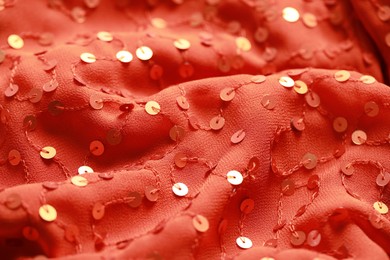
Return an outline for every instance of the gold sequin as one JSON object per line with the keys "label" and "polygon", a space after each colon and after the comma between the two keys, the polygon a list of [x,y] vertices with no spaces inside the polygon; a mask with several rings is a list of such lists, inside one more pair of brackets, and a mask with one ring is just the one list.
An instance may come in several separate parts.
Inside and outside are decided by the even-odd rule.
{"label": "gold sequin", "polygon": [[153,55],[153,50],[146,46],[142,46],[136,49],[136,55],[140,60],[145,61],[149,60],[151,59]]}
{"label": "gold sequin", "polygon": [[235,89],[233,88],[225,88],[223,89],[222,89],[220,93],[220,98],[224,101],[228,101],[226,102],[233,100],[235,96]]}
{"label": "gold sequin", "polygon": [[307,13],[303,14],[302,20],[305,25],[310,28],[313,28],[317,26],[317,20],[316,16],[310,13]]}
{"label": "gold sequin", "polygon": [[20,36],[15,34],[12,34],[8,36],[8,40],[7,41],[10,47],[12,47],[14,49],[21,49],[24,45],[24,41]]}
{"label": "gold sequin", "polygon": [[121,50],[116,53],[116,56],[117,60],[118,60],[123,63],[128,63],[132,61],[133,59],[133,55],[129,52],[125,50]]}
{"label": "gold sequin", "polygon": [[145,111],[150,115],[156,115],[160,112],[161,108],[159,104],[155,101],[148,101],[145,105]]}
{"label": "gold sequin", "polygon": [[99,95],[95,94],[91,95],[90,98],[89,103],[92,108],[98,110],[102,109],[104,105],[103,100]]}
{"label": "gold sequin", "polygon": [[292,234],[291,235],[290,240],[291,244],[295,246],[299,246],[303,244],[305,242],[306,238],[306,234],[302,231],[296,231]]}
{"label": "gold sequin", "polygon": [[171,140],[176,141],[181,141],[183,138],[185,134],[185,131],[183,127],[175,125],[175,126],[172,127],[169,132],[169,137],[170,135]]}
{"label": "gold sequin", "polygon": [[242,174],[238,171],[234,170],[232,170],[227,173],[227,179],[230,184],[235,185],[239,185],[243,182],[243,178]]}
{"label": "gold sequin", "polygon": [[216,130],[216,131],[222,129],[225,124],[225,119],[221,116],[216,116],[211,119],[209,124],[211,129]]}
{"label": "gold sequin", "polygon": [[166,28],[167,24],[167,23],[164,19],[160,18],[153,18],[151,21],[152,26],[159,29],[163,29]]}
{"label": "gold sequin", "polygon": [[187,186],[183,183],[176,183],[172,186],[172,190],[174,194],[180,197],[185,196],[188,194],[188,190],[189,191]]}
{"label": "gold sequin", "polygon": [[230,140],[233,144],[237,144],[241,142],[242,142],[246,135],[245,131],[241,129],[242,130],[239,130],[232,135]]}
{"label": "gold sequin", "polygon": [[364,106],[364,111],[366,115],[370,117],[374,117],[378,115],[379,113],[379,107],[377,103],[373,101],[369,101],[371,102],[367,102]]}
{"label": "gold sequin", "polygon": [[186,50],[190,48],[191,47],[191,43],[188,40],[180,38],[180,39],[175,40],[174,43],[173,43],[176,48],[180,50]]}
{"label": "gold sequin", "polygon": [[80,56],[80,58],[83,62],[88,63],[93,63],[97,60],[96,59],[95,55],[85,52],[87,53],[82,53]]}
{"label": "gold sequin", "polygon": [[294,80],[291,78],[287,76],[283,76],[279,78],[279,82],[283,87],[290,88],[294,86],[295,84]]}
{"label": "gold sequin", "polygon": [[387,205],[382,202],[378,201],[373,204],[374,209],[380,213],[381,214],[386,214],[388,213],[388,209]]}
{"label": "gold sequin", "polygon": [[362,75],[359,80],[363,83],[366,84],[372,84],[376,82],[376,80],[373,76],[367,75]]}
{"label": "gold sequin", "polygon": [[85,177],[78,175],[71,177],[71,183],[76,186],[80,187],[84,187],[88,185],[88,181]]}
{"label": "gold sequin", "polygon": [[101,31],[97,33],[97,38],[102,41],[107,42],[111,42],[113,39],[113,35],[110,33],[105,31]]}
{"label": "gold sequin", "polygon": [[44,159],[50,159],[54,158],[56,154],[56,150],[55,148],[50,146],[45,146],[47,147],[42,148],[40,152],[40,156]]}
{"label": "gold sequin", "polygon": [[353,132],[351,138],[352,138],[352,142],[357,145],[361,145],[365,143],[367,140],[367,135],[364,131],[360,130],[357,130]]}
{"label": "gold sequin", "polygon": [[8,209],[15,210],[19,208],[22,204],[22,200],[20,196],[17,194],[11,194],[7,196],[5,201],[5,205]]}
{"label": "gold sequin", "polygon": [[247,51],[251,50],[251,43],[248,38],[242,37],[237,37],[236,40],[236,47],[241,50],[243,51]]}
{"label": "gold sequin", "polygon": [[186,166],[187,162],[187,156],[182,152],[178,152],[174,157],[174,161],[176,166],[179,168],[184,168]]}
{"label": "gold sequin", "polygon": [[147,186],[145,189],[145,196],[147,199],[148,200],[152,202],[156,202],[158,199],[158,189],[153,186]]}
{"label": "gold sequin", "polygon": [[282,14],[284,20],[288,22],[295,22],[299,20],[300,16],[299,12],[294,8],[290,7],[287,7],[283,9]]}
{"label": "gold sequin", "polygon": [[333,122],[333,128],[336,132],[341,133],[346,131],[348,126],[348,124],[347,120],[343,117],[336,117]]}
{"label": "gold sequin", "polygon": [[240,248],[244,249],[248,249],[252,247],[253,245],[252,241],[248,238],[243,236],[241,236],[236,239],[236,243]]}
{"label": "gold sequin", "polygon": [[334,79],[335,77],[336,81],[340,82],[344,82],[348,80],[349,79],[351,75],[349,74],[351,73],[345,70],[339,70],[341,71],[337,71],[334,75]]}
{"label": "gold sequin", "polygon": [[88,173],[92,173],[94,172],[92,168],[88,166],[82,166],[78,168],[78,174],[82,175],[83,174]]}
{"label": "gold sequin", "polygon": [[39,209],[39,214],[42,219],[48,222],[50,222],[54,221],[57,217],[57,213],[56,209],[52,206],[48,204],[43,204]]}
{"label": "gold sequin", "polygon": [[209,221],[204,216],[200,215],[197,215],[193,217],[192,222],[195,229],[199,232],[206,232],[209,228]]}
{"label": "gold sequin", "polygon": [[240,211],[246,214],[247,214],[251,213],[254,208],[254,200],[248,198],[248,199],[243,200],[240,205]]}
{"label": "gold sequin", "polygon": [[8,155],[8,160],[11,165],[16,166],[20,163],[21,159],[21,156],[19,151],[14,149],[10,151]]}
{"label": "gold sequin", "polygon": [[261,105],[265,108],[269,110],[271,110],[275,108],[276,106],[276,101],[274,97],[268,94],[264,95],[261,101]]}
{"label": "gold sequin", "polygon": [[190,106],[185,96],[180,96],[176,98],[177,105],[182,109],[184,110],[188,110]]}
{"label": "gold sequin", "polygon": [[105,206],[100,202],[98,202],[94,204],[92,211],[92,215],[95,220],[99,220],[103,218],[105,213]]}
{"label": "gold sequin", "polygon": [[104,152],[104,146],[102,142],[98,140],[95,140],[91,142],[89,147],[90,151],[93,155],[98,156],[102,155]]}
{"label": "gold sequin", "polygon": [[308,87],[306,83],[300,80],[296,80],[298,81],[295,81],[294,88],[295,92],[299,94],[306,94],[308,91]]}

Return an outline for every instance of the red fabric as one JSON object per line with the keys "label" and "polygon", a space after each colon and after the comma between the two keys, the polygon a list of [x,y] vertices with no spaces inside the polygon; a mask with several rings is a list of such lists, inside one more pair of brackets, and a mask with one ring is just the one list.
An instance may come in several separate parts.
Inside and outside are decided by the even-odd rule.
{"label": "red fabric", "polygon": [[[388,259],[390,252],[390,228],[389,213],[381,212],[390,202],[389,185],[379,186],[389,179],[390,105],[389,73],[390,51],[390,2],[386,0],[316,1],[211,1],[144,1],[42,0],[20,1],[0,0],[0,85],[3,93],[0,97],[1,118],[0,131],[0,250],[4,259],[54,258],[73,259],[219,259]],[[292,6],[301,15],[296,22],[285,21],[282,9]],[[136,48],[147,45],[153,52],[151,60],[141,61],[136,54]],[[127,49],[134,57],[127,65],[117,60],[116,52]],[[184,183],[190,191],[182,198],[171,191],[175,183]],[[25,45],[17,50],[7,40],[12,33],[21,36]],[[188,40],[192,46],[185,50],[176,49],[173,42],[179,38]],[[113,41],[105,42],[95,37],[100,30],[113,34]],[[244,177],[242,183],[233,186],[235,180],[227,177],[234,169]],[[249,238],[254,245],[247,249],[239,248],[239,237]],[[77,183],[78,168],[85,164],[95,172],[82,174]],[[92,53],[96,58],[90,64],[79,59],[82,53]],[[97,140],[105,147],[101,155],[90,144]],[[55,219],[45,220],[45,216],[52,216],[51,209],[44,205],[51,205],[57,213]],[[148,101],[156,101],[161,109],[150,110]],[[50,147],[56,148],[55,156],[46,160]],[[157,195],[157,200],[150,199],[150,186]],[[300,93],[301,89],[302,84],[308,85],[308,93]],[[20,89],[13,95],[8,94],[15,89],[14,83]],[[220,130],[215,129],[222,120],[226,120]],[[362,130],[368,137],[356,138]],[[314,14],[315,21],[309,19],[308,13]],[[378,201],[385,206],[378,210]]]}

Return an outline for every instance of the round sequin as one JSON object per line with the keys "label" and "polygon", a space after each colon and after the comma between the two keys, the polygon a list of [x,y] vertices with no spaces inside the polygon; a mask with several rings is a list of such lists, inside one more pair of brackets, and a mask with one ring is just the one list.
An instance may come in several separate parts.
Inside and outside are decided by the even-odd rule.
{"label": "round sequin", "polygon": [[359,80],[363,83],[366,84],[372,84],[376,82],[376,79],[372,76],[368,75],[365,75],[361,76]]}
{"label": "round sequin", "polygon": [[32,88],[28,94],[29,100],[32,103],[38,103],[41,99],[43,95],[43,90],[39,88]]}
{"label": "round sequin", "polygon": [[83,174],[88,173],[92,173],[94,172],[92,168],[88,166],[82,166],[78,168],[78,174],[82,175]]}
{"label": "round sequin", "polygon": [[104,149],[105,149],[103,144],[102,142],[98,140],[95,140],[91,142],[89,148],[90,151],[93,155],[98,156],[102,155],[104,153]]}
{"label": "round sequin", "polygon": [[292,235],[291,233],[290,242],[291,244],[295,246],[299,246],[303,244],[305,242],[306,238],[306,234],[302,231],[295,231]]}
{"label": "round sequin", "polygon": [[265,108],[269,110],[271,110],[275,108],[276,106],[276,101],[274,97],[275,96],[272,96],[268,94],[264,95],[261,101],[261,105]]}
{"label": "round sequin", "polygon": [[142,47],[137,48],[136,53],[136,55],[140,60],[145,61],[150,60],[152,58],[153,54],[153,52],[149,47],[145,46],[140,46]]}
{"label": "round sequin", "polygon": [[241,236],[236,239],[236,243],[240,248],[244,249],[248,249],[252,247],[253,245],[252,241],[248,238],[243,236]]}
{"label": "round sequin", "polygon": [[384,22],[386,22],[390,20],[390,6],[386,5],[382,5],[384,6],[379,6],[377,11],[377,15],[380,20]]}
{"label": "round sequin", "polygon": [[296,80],[298,81],[295,81],[294,88],[295,92],[299,94],[306,94],[308,91],[308,87],[306,83],[300,80]]}
{"label": "round sequin", "polygon": [[149,74],[150,78],[154,80],[158,80],[161,79],[164,73],[164,71],[163,67],[157,64],[153,64],[150,70]]}
{"label": "round sequin", "polygon": [[386,214],[388,213],[388,209],[387,205],[382,202],[378,201],[373,204],[374,209],[380,213],[381,214]]}
{"label": "round sequin", "polygon": [[386,172],[382,173],[384,174],[379,174],[376,179],[376,184],[381,187],[383,187],[387,185],[390,181],[390,173]]}
{"label": "round sequin", "polygon": [[5,205],[8,209],[15,210],[19,208],[22,204],[22,200],[20,196],[17,194],[11,194],[7,196],[5,201]]}
{"label": "round sequin", "polygon": [[46,33],[42,33],[39,37],[38,39],[38,43],[43,46],[49,46],[53,44],[55,36],[51,33],[47,32]]}
{"label": "round sequin", "polygon": [[23,121],[23,126],[26,130],[31,131],[35,130],[37,123],[36,117],[32,115],[29,115],[25,117]]}
{"label": "round sequin", "polygon": [[225,124],[225,119],[221,116],[216,116],[211,119],[209,124],[211,129],[216,130],[216,131],[222,129]]}
{"label": "round sequin", "polygon": [[241,142],[242,142],[246,135],[245,131],[241,129],[242,130],[239,130],[232,135],[230,140],[233,144],[237,144]]}
{"label": "round sequin", "polygon": [[177,49],[182,50],[186,50],[190,48],[191,47],[191,43],[188,40],[180,38],[180,39],[175,40],[173,43],[173,44]]}
{"label": "round sequin", "polygon": [[294,194],[295,190],[295,184],[292,180],[288,179],[286,179],[282,181],[281,186],[282,193],[287,196],[290,196]]}
{"label": "round sequin", "polygon": [[342,173],[348,176],[352,175],[354,173],[354,169],[353,165],[349,162],[346,162],[341,165],[341,169]]}
{"label": "round sequin", "polygon": [[21,159],[21,156],[19,151],[14,149],[10,151],[8,155],[8,160],[11,165],[16,166],[20,163]]}
{"label": "round sequin", "polygon": [[46,62],[45,63],[43,69],[46,71],[50,71],[54,69],[57,65],[58,64],[57,60],[53,59],[54,60],[50,60]]}
{"label": "round sequin", "polygon": [[42,186],[46,189],[50,190],[54,190],[58,188],[59,186],[60,185],[56,182],[48,181],[46,181],[42,183]]}
{"label": "round sequin", "polygon": [[288,22],[295,22],[299,20],[300,16],[299,12],[294,8],[290,7],[287,7],[283,9],[282,14],[284,20]]}
{"label": "round sequin", "polygon": [[348,126],[348,124],[347,120],[343,117],[336,117],[333,121],[333,128],[336,132],[341,133],[346,131]]}
{"label": "round sequin", "polygon": [[178,152],[174,157],[174,161],[176,166],[179,168],[184,168],[186,166],[187,162],[187,156],[182,152]]}
{"label": "round sequin", "polygon": [[125,50],[122,50],[116,53],[116,55],[117,60],[118,60],[123,63],[128,63],[132,61],[133,59],[133,55],[129,52]]}
{"label": "round sequin", "polygon": [[181,96],[180,96],[176,98],[177,105],[182,109],[184,110],[188,110],[190,106],[186,98],[187,97]]}
{"label": "round sequin", "polygon": [[179,75],[183,78],[188,78],[190,77],[194,74],[195,70],[192,64],[187,61],[184,61],[179,67]]}
{"label": "round sequin", "polygon": [[15,34],[11,34],[10,36],[9,34],[7,41],[10,47],[12,47],[14,49],[21,49],[24,45],[24,41],[20,36]]}
{"label": "round sequin", "polygon": [[100,202],[98,202],[94,204],[92,211],[92,215],[95,220],[99,220],[103,218],[105,213],[105,206]]}
{"label": "round sequin", "polygon": [[199,232],[206,232],[209,228],[209,222],[206,217],[205,217],[201,215],[197,215],[193,217],[192,222],[195,229]]}
{"label": "round sequin", "polygon": [[59,101],[55,100],[55,101],[50,102],[48,106],[48,109],[51,115],[55,116],[59,115],[63,112],[64,104]]}
{"label": "round sequin", "polygon": [[19,90],[19,86],[15,84],[11,84],[5,89],[4,93],[6,97],[11,97],[15,95],[18,91]]}
{"label": "round sequin", "polygon": [[256,42],[261,43],[265,42],[268,38],[269,34],[269,32],[266,28],[262,27],[258,27],[255,32],[254,34],[254,38]]}
{"label": "round sequin", "polygon": [[183,127],[175,125],[175,126],[172,127],[169,132],[170,139],[177,142],[182,140],[185,134],[185,131]]}
{"label": "round sequin", "polygon": [[374,228],[379,229],[383,228],[383,224],[384,224],[382,219],[383,217],[376,211],[372,211],[369,216],[369,220],[371,224]]}
{"label": "round sequin", "polygon": [[349,74],[351,73],[345,70],[339,70],[341,71],[337,71],[334,75],[334,79],[335,77],[336,81],[340,82],[344,82],[348,80],[349,79],[351,75]]}
{"label": "round sequin", "polygon": [[113,40],[113,35],[110,33],[105,31],[101,31],[97,33],[97,38],[102,41],[107,42],[109,42]]}
{"label": "round sequin", "polygon": [[249,199],[247,199],[243,200],[240,205],[240,211],[246,214],[247,214],[251,213],[254,208],[254,201],[255,200],[247,198]]}
{"label": "round sequin", "polygon": [[321,241],[321,235],[318,230],[313,230],[309,232],[307,236],[307,244],[312,247],[315,247],[319,245]]}
{"label": "round sequin", "polygon": [[50,146],[45,146],[47,147],[42,148],[40,152],[40,156],[44,159],[51,159],[55,157],[56,153],[56,149]]}
{"label": "round sequin", "polygon": [[315,189],[320,186],[319,185],[320,180],[318,175],[313,175],[309,177],[307,185],[307,188],[311,190]]}
{"label": "round sequin", "polygon": [[317,165],[317,158],[314,154],[310,153],[306,153],[303,157],[302,159],[303,165],[306,169],[310,170],[315,168]]}
{"label": "round sequin", "polygon": [[247,168],[248,171],[257,171],[255,170],[259,169],[260,165],[260,161],[258,157],[253,157],[249,160]]}
{"label": "round sequin", "polygon": [[43,204],[39,209],[39,214],[42,219],[48,222],[50,222],[54,221],[57,217],[57,213],[56,209],[52,206],[48,204]]}
{"label": "round sequin", "polygon": [[140,193],[136,192],[130,192],[128,196],[131,198],[128,204],[130,207],[135,208],[139,207],[141,205],[142,201],[142,197]]}
{"label": "round sequin", "polygon": [[237,37],[236,40],[236,47],[241,50],[243,51],[247,51],[251,50],[251,43],[248,38],[242,37]]}
{"label": "round sequin", "polygon": [[305,96],[305,100],[308,105],[313,108],[315,108],[319,107],[320,103],[320,98],[316,93],[312,92],[308,92]]}
{"label": "round sequin", "polygon": [[294,130],[298,131],[302,131],[306,128],[305,127],[304,119],[299,117],[295,117],[291,119],[291,125]]}
{"label": "round sequin", "polygon": [[85,177],[78,175],[71,177],[71,183],[74,185],[78,187],[84,187],[88,185],[88,181]]}
{"label": "round sequin", "polygon": [[256,75],[252,77],[251,78],[251,82],[256,83],[262,83],[266,80],[266,76],[262,75]]}
{"label": "round sequin", "polygon": [[379,113],[379,107],[377,103],[373,101],[369,101],[371,102],[367,102],[364,106],[364,111],[366,115],[370,117],[374,117],[378,115]]}
{"label": "round sequin", "polygon": [[279,82],[283,87],[290,88],[294,86],[295,84],[294,80],[291,78],[287,76],[283,76],[279,78]]}
{"label": "round sequin", "polygon": [[317,24],[317,20],[316,16],[310,13],[305,13],[304,15],[303,13],[302,20],[305,26],[309,27],[307,28],[312,28],[316,27],[318,23]]}
{"label": "round sequin", "polygon": [[95,55],[94,55],[90,53],[82,53],[80,56],[80,58],[83,62],[88,63],[93,63],[97,60],[96,59]]}
{"label": "round sequin", "polygon": [[181,197],[182,196],[184,196],[188,194],[188,190],[189,191],[187,186],[183,183],[176,183],[172,186],[172,190],[174,194]]}
{"label": "round sequin", "polygon": [[121,143],[122,141],[122,134],[120,130],[119,129],[111,128],[107,133],[106,138],[107,142],[111,145],[117,145]]}
{"label": "round sequin", "polygon": [[235,96],[235,89],[233,88],[225,88],[221,90],[220,95],[221,100],[229,102],[228,101],[234,100],[233,99]]}
{"label": "round sequin", "polygon": [[158,200],[158,189],[153,186],[147,186],[145,189],[145,196],[149,201],[154,202]]}
{"label": "round sequin", "polygon": [[364,131],[360,130],[357,130],[352,133],[352,142],[357,145],[361,145],[365,143],[367,140],[367,135]]}
{"label": "round sequin", "polygon": [[48,92],[52,92],[58,88],[59,84],[57,81],[50,81],[46,83],[45,83],[42,88],[44,90],[42,91]]}
{"label": "round sequin", "polygon": [[230,184],[235,185],[239,185],[243,182],[243,178],[242,174],[238,171],[234,170],[232,170],[227,173],[227,179]]}
{"label": "round sequin", "polygon": [[33,241],[35,241],[39,239],[39,233],[37,229],[33,227],[29,226],[25,226],[22,230],[23,237],[28,240]]}
{"label": "round sequin", "polygon": [[97,110],[102,109],[104,105],[103,100],[101,97],[95,94],[91,95],[90,98],[89,103],[92,108]]}
{"label": "round sequin", "polygon": [[160,112],[161,108],[159,104],[155,101],[148,101],[145,105],[145,111],[150,115],[156,115]]}
{"label": "round sequin", "polygon": [[160,18],[153,18],[152,20],[151,18],[151,23],[153,27],[160,29],[166,28],[167,24],[167,23],[164,19]]}

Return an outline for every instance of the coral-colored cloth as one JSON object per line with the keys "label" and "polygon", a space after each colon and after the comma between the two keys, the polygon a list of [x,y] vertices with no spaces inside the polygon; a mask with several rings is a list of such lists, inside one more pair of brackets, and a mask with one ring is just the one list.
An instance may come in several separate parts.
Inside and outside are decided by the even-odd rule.
{"label": "coral-colored cloth", "polygon": [[63,0],[0,0],[0,245],[1,259],[39,259],[59,257],[65,259],[258,259],[388,259],[390,252],[390,190],[390,90],[389,85],[390,51],[390,2],[386,0],[317,1],[235,0],[151,0],[145,1]]}

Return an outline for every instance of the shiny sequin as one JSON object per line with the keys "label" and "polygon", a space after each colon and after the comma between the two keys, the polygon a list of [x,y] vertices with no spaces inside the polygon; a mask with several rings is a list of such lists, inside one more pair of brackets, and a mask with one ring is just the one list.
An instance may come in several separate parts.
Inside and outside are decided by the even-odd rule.
{"label": "shiny sequin", "polygon": [[364,106],[364,111],[366,115],[370,117],[374,117],[378,115],[379,113],[379,107],[377,103],[373,101],[369,101],[371,102],[367,102]]}
{"label": "shiny sequin", "polygon": [[98,156],[102,155],[104,153],[104,149],[105,149],[103,144],[102,142],[98,140],[95,140],[91,142],[89,147],[90,151],[93,155]]}
{"label": "shiny sequin", "polygon": [[251,43],[248,38],[242,37],[237,37],[236,40],[236,47],[241,50],[243,51],[247,51],[251,50]]}
{"label": "shiny sequin", "polygon": [[44,159],[50,159],[54,158],[56,154],[56,150],[55,148],[50,146],[45,146],[47,147],[42,148],[40,152],[40,156]]}
{"label": "shiny sequin", "polygon": [[92,215],[95,220],[99,220],[103,218],[105,213],[105,206],[100,202],[98,202],[94,204],[92,211]]}
{"label": "shiny sequin", "polygon": [[306,238],[306,234],[302,231],[295,231],[292,235],[291,233],[290,242],[291,244],[295,246],[299,246],[303,244],[305,242]]}
{"label": "shiny sequin", "polygon": [[104,105],[103,100],[99,95],[94,94],[90,96],[90,98],[89,103],[91,107],[97,110],[102,109]]}
{"label": "shiny sequin", "polygon": [[243,236],[241,236],[236,239],[236,243],[240,248],[244,249],[248,249],[252,247],[253,245],[252,241],[248,238]]}
{"label": "shiny sequin", "polygon": [[247,199],[243,200],[240,205],[240,209],[243,213],[247,214],[251,213],[254,208],[254,201],[255,200],[247,198],[249,199]]}
{"label": "shiny sequin", "polygon": [[11,194],[7,196],[5,202],[5,206],[9,209],[14,210],[18,209],[22,205],[22,201],[21,197],[17,194]]}
{"label": "shiny sequin", "polygon": [[161,108],[159,104],[155,101],[148,101],[145,105],[145,111],[150,115],[156,115],[160,112]]}
{"label": "shiny sequin", "polygon": [[90,53],[82,53],[80,56],[80,58],[83,62],[88,63],[93,63],[97,60],[96,59],[95,55],[94,55]]}
{"label": "shiny sequin", "polygon": [[174,43],[173,43],[176,48],[180,50],[186,50],[190,48],[191,47],[191,43],[188,40],[180,38],[180,39],[175,40]]}
{"label": "shiny sequin", "polygon": [[348,162],[346,162],[341,165],[341,169],[342,173],[348,176],[352,175],[354,172],[354,168],[352,164]]}
{"label": "shiny sequin", "polygon": [[386,172],[385,171],[382,175],[382,173],[377,176],[376,180],[376,184],[381,187],[383,187],[387,185],[390,181],[390,173]]}
{"label": "shiny sequin", "polygon": [[352,142],[357,145],[361,145],[365,143],[367,140],[367,135],[364,131],[360,130],[357,130],[352,133]]}
{"label": "shiny sequin", "polygon": [[291,78],[287,76],[283,76],[279,78],[279,82],[283,87],[290,88],[294,86],[295,84],[294,80]]}
{"label": "shiny sequin", "polygon": [[238,171],[234,170],[232,170],[227,173],[227,179],[230,184],[235,185],[239,185],[243,182],[243,178],[242,174]]}
{"label": "shiny sequin", "polygon": [[20,36],[15,34],[11,34],[10,36],[9,34],[7,41],[10,47],[14,49],[21,49],[24,45],[24,41]]}
{"label": "shiny sequin", "polygon": [[15,95],[18,91],[19,90],[19,86],[15,84],[11,84],[5,89],[4,93],[6,97],[11,97]]}
{"label": "shiny sequin", "polygon": [[315,168],[317,165],[317,158],[314,154],[310,153],[306,153],[303,157],[302,159],[303,165],[306,169],[310,170]]}
{"label": "shiny sequin", "polygon": [[181,96],[180,96],[176,98],[177,105],[182,109],[184,110],[188,110],[190,106],[186,98],[187,97]]}
{"label": "shiny sequin", "polygon": [[88,181],[85,177],[78,175],[71,177],[71,183],[76,186],[80,187],[84,187],[88,185]]}
{"label": "shiny sequin", "polygon": [[374,209],[380,213],[380,214],[384,214],[383,215],[388,213],[388,209],[387,205],[382,202],[378,201],[373,204]]}
{"label": "shiny sequin", "polygon": [[275,108],[276,106],[276,101],[274,97],[275,96],[272,96],[268,94],[264,95],[261,101],[261,105],[265,108],[269,110],[271,110]]}
{"label": "shiny sequin", "polygon": [[158,199],[158,189],[153,186],[147,186],[145,189],[145,196],[147,199],[148,200],[152,202],[156,202]]}
{"label": "shiny sequin", "polygon": [[312,247],[315,247],[319,245],[321,241],[321,235],[318,230],[313,230],[309,232],[307,236],[307,244]]}
{"label": "shiny sequin", "polygon": [[206,232],[209,228],[209,222],[206,217],[205,217],[201,215],[197,215],[193,217],[192,222],[195,229],[199,232]]}
{"label": "shiny sequin", "polygon": [[376,79],[372,76],[368,75],[365,75],[361,76],[359,80],[363,83],[366,84],[372,84],[376,82]]}
{"label": "shiny sequin", "polygon": [[39,214],[42,219],[48,222],[52,222],[52,221],[56,220],[57,216],[57,212],[55,208],[52,206],[48,204],[43,204],[39,209]]}
{"label": "shiny sequin", "polygon": [[187,162],[187,156],[182,152],[178,152],[174,157],[174,161],[176,166],[179,168],[184,168],[186,166]]}
{"label": "shiny sequin", "polygon": [[142,197],[140,193],[136,192],[130,192],[128,196],[131,198],[128,204],[130,207],[135,208],[139,207],[141,205],[142,201]]}
{"label": "shiny sequin", "polygon": [[348,124],[347,120],[343,117],[336,117],[333,122],[333,128],[336,132],[341,133],[346,131],[348,126]]}
{"label": "shiny sequin", "polygon": [[12,150],[8,153],[8,160],[11,165],[16,166],[20,163],[21,159],[21,156],[19,151],[14,149]]}
{"label": "shiny sequin", "polygon": [[117,60],[118,60],[123,63],[128,63],[132,61],[133,59],[133,55],[129,52],[125,50],[122,50],[116,53],[116,55]]}
{"label": "shiny sequin", "polygon": [[113,35],[110,33],[105,31],[101,31],[97,33],[97,38],[102,41],[107,42],[111,42],[113,39]]}
{"label": "shiny sequin", "polygon": [[180,197],[182,196],[186,196],[188,194],[188,190],[189,191],[187,186],[183,183],[176,183],[172,186],[172,190],[174,194]]}
{"label": "shiny sequin", "polygon": [[303,13],[302,20],[305,25],[306,26],[310,28],[312,28],[316,27],[318,23],[317,24],[317,20],[316,16],[310,13],[305,13],[304,15]]}
{"label": "shiny sequin", "polygon": [[341,71],[337,71],[334,75],[334,79],[335,77],[336,81],[340,82],[344,82],[348,80],[349,79],[351,75],[349,74],[351,73],[345,70],[339,70]]}
{"label": "shiny sequin", "polygon": [[170,139],[177,142],[182,140],[185,134],[185,129],[183,127],[175,125],[175,126],[172,127],[169,132]]}
{"label": "shiny sequin", "polygon": [[222,129],[225,124],[225,119],[221,116],[216,116],[211,119],[209,124],[211,129],[216,130],[216,131]]}
{"label": "shiny sequin", "polygon": [[296,80],[298,81],[295,81],[294,89],[296,93],[301,94],[302,94],[302,95],[307,93],[308,91],[308,87],[306,83],[300,80]]}
{"label": "shiny sequin", "polygon": [[230,139],[233,144],[237,144],[243,141],[246,135],[245,131],[241,129],[234,133],[231,137],[231,139]]}
{"label": "shiny sequin", "polygon": [[221,90],[220,95],[221,100],[229,102],[227,101],[229,101],[233,100],[235,96],[235,89],[233,88],[225,88]]}
{"label": "shiny sequin", "polygon": [[294,8],[290,7],[287,7],[283,9],[282,14],[284,20],[288,22],[295,22],[299,20],[300,16],[299,12]]}
{"label": "shiny sequin", "polygon": [[286,179],[282,181],[281,186],[282,193],[287,196],[290,196],[294,194],[295,190],[295,184],[292,180],[288,179]]}
{"label": "shiny sequin", "polygon": [[145,46],[140,46],[142,47],[137,48],[136,53],[136,55],[140,60],[145,61],[150,60],[152,58],[153,54],[153,52],[149,47]]}
{"label": "shiny sequin", "polygon": [[305,100],[306,102],[310,107],[315,108],[319,107],[320,103],[320,98],[317,93],[312,92],[308,92],[305,96]]}
{"label": "shiny sequin", "polygon": [[78,174],[82,175],[83,174],[88,173],[92,173],[94,172],[92,168],[88,166],[82,166],[78,168]]}

